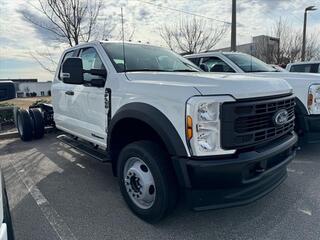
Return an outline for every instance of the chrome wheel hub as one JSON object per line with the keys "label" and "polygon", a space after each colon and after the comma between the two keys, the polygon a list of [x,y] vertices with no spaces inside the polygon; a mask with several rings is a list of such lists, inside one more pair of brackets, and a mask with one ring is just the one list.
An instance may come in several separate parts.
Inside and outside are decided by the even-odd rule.
{"label": "chrome wheel hub", "polygon": [[154,179],[150,170],[146,164],[140,158],[134,157],[130,157],[127,161],[124,168],[124,183],[128,194],[133,202],[139,207],[143,209],[147,209],[151,207],[154,203],[156,195],[156,191],[155,186]]}

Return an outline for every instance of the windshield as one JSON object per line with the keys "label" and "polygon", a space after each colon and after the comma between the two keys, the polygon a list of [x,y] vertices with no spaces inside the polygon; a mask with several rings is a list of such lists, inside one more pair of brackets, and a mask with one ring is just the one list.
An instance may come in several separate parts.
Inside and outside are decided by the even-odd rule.
{"label": "windshield", "polygon": [[232,53],[223,54],[232,61],[245,72],[274,72],[279,71],[275,69],[262,61],[252,56],[246,54]]}
{"label": "windshield", "polygon": [[[107,53],[113,64],[117,72],[148,71],[180,72],[196,72],[201,71],[198,67],[188,60],[176,54],[169,50],[159,47],[147,45],[133,44],[124,43],[124,51],[123,50],[123,43],[103,43],[102,45]],[[125,53],[125,63],[124,61],[123,52]]]}

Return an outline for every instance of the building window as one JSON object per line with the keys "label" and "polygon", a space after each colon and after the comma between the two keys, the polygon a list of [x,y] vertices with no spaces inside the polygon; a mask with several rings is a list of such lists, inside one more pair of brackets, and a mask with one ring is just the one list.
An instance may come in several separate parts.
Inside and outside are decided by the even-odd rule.
{"label": "building window", "polygon": [[41,96],[44,96],[44,91],[41,91]]}

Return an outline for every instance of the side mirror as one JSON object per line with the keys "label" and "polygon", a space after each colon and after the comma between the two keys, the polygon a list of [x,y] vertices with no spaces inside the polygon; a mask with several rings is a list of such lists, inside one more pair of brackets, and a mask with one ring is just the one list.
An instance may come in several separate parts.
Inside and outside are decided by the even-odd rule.
{"label": "side mirror", "polygon": [[203,63],[201,65],[200,63],[200,67],[199,65],[200,69],[201,69],[206,72],[209,72],[209,69],[207,65]]}
{"label": "side mirror", "polygon": [[3,101],[13,99],[16,97],[16,93],[14,83],[10,81],[6,81],[4,82],[0,82],[0,101]]}
{"label": "side mirror", "polygon": [[72,58],[68,58],[63,62],[62,67],[62,79],[64,83],[71,84],[83,84],[84,82],[83,73],[84,75],[82,59],[80,58],[70,57]]}

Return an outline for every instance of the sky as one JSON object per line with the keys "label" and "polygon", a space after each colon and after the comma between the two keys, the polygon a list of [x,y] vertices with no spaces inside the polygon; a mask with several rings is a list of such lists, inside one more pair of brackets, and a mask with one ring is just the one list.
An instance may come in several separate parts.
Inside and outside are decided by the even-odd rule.
{"label": "sky", "polygon": [[[230,26],[220,21],[231,22],[231,0],[141,0],[104,0],[104,8],[99,19],[100,23],[106,19],[115,27],[114,32],[119,32],[121,27],[120,7],[124,7],[125,33],[134,32],[133,41],[148,42],[155,45],[167,47],[159,36],[159,29],[165,24],[169,25],[178,21],[183,18],[192,18],[192,16],[185,13],[174,11],[166,8],[173,8],[182,11],[204,16],[205,23],[215,27]],[[52,80],[53,74],[43,69],[33,57],[39,53],[50,54],[54,60],[58,60],[62,51],[68,46],[57,42],[49,32],[38,28],[26,21],[22,15],[23,11],[32,11],[37,14],[32,7],[37,5],[38,0],[0,0],[0,78],[36,78],[40,81]],[[286,20],[297,31],[302,31],[304,9],[309,6],[317,6],[319,10],[308,13],[308,33],[318,33],[318,38],[320,43],[320,0],[237,0],[237,44],[249,43],[254,35],[270,35],[272,26],[281,18]],[[216,47],[221,48],[230,46],[230,27]],[[154,5],[163,6],[161,8]]]}

